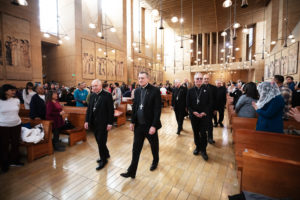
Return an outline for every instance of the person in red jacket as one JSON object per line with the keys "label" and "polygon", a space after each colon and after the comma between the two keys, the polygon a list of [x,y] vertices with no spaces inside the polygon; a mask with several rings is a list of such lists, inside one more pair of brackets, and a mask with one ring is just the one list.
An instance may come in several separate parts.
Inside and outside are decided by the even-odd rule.
{"label": "person in red jacket", "polygon": [[62,116],[64,113],[63,109],[58,100],[58,95],[56,91],[49,91],[46,96],[46,119],[48,120],[52,120],[53,122],[52,128],[53,136],[53,142],[54,150],[59,151],[65,151],[65,146],[59,143],[59,134],[61,130],[64,125],[64,121],[62,117]]}

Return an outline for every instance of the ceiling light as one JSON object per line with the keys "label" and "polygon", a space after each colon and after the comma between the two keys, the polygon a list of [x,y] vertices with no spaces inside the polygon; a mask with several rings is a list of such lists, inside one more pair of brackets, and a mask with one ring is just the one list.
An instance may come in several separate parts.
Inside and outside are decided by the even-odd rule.
{"label": "ceiling light", "polygon": [[200,59],[197,59],[197,61],[200,61]]}
{"label": "ceiling light", "polygon": [[297,40],[293,39],[292,38],[291,43],[295,43],[296,41]]}
{"label": "ceiling light", "polygon": [[232,5],[232,1],[230,0],[225,0],[223,3],[223,7],[227,8],[231,6]]}
{"label": "ceiling light", "polygon": [[[253,57],[256,57],[258,55],[254,54]],[[266,52],[265,51],[265,53],[266,53]]]}
{"label": "ceiling light", "polygon": [[207,62],[207,60],[204,60],[204,62]]}
{"label": "ceiling light", "polygon": [[271,45],[275,45],[276,43],[276,41],[272,41],[271,44]]}
{"label": "ceiling light", "polygon": [[246,25],[245,25],[242,31],[244,34],[248,34],[249,32],[249,28],[248,30]]}
{"label": "ceiling light", "polygon": [[178,22],[178,18],[175,16],[171,18],[171,20],[173,23],[177,23]]}
{"label": "ceiling light", "polygon": [[96,28],[96,24],[92,23],[90,23],[89,26],[89,28],[94,29]]}
{"label": "ceiling light", "polygon": [[230,58],[234,60],[235,58],[236,57],[232,57]]}
{"label": "ceiling light", "polygon": [[225,49],[221,49],[221,52],[224,53],[225,51]]}
{"label": "ceiling light", "polygon": [[138,48],[136,47],[133,49],[136,51],[138,51]]}
{"label": "ceiling light", "polygon": [[160,54],[157,54],[157,57],[160,57]]}
{"label": "ceiling light", "polygon": [[104,52],[104,56],[105,55],[108,53]]}
{"label": "ceiling light", "polygon": [[116,30],[113,26],[112,28],[110,28],[111,33],[112,32],[116,32]]}
{"label": "ceiling light", "polygon": [[113,48],[112,53],[115,53],[115,50]]}
{"label": "ceiling light", "polygon": [[64,39],[69,40],[70,40],[70,38],[67,34],[64,38]]}
{"label": "ceiling light", "polygon": [[236,49],[235,47],[235,51],[239,51],[241,49],[237,47]]}
{"label": "ceiling light", "polygon": [[196,52],[199,54],[201,54],[201,51]]}
{"label": "ceiling light", "polygon": [[102,32],[98,32],[97,35],[98,37],[102,37]]}
{"label": "ceiling light", "polygon": [[161,60],[160,56],[159,58],[158,56],[157,60]]}
{"label": "ceiling light", "polygon": [[236,29],[240,27],[240,24],[236,22],[235,24],[234,22],[233,28],[235,28]]}
{"label": "ceiling light", "polygon": [[150,47],[147,43],[145,46],[146,48],[150,48]]}
{"label": "ceiling light", "polygon": [[184,19],[182,18],[180,18],[180,23],[183,23],[184,21]]}
{"label": "ceiling light", "polygon": [[136,43],[134,41],[132,45],[134,48],[136,45]]}
{"label": "ceiling light", "polygon": [[221,36],[225,36],[223,37],[227,36],[227,32],[223,31],[221,34]]}
{"label": "ceiling light", "polygon": [[62,44],[63,43],[61,39],[59,39],[58,42],[60,44]]}
{"label": "ceiling light", "polygon": [[141,59],[142,58],[138,58],[139,62]]}
{"label": "ceiling light", "polygon": [[193,50],[192,49],[189,50],[192,54]]}
{"label": "ceiling light", "polygon": [[42,35],[46,38],[49,38],[51,36],[47,33],[45,33]]}
{"label": "ceiling light", "polygon": [[160,14],[159,13],[157,9],[153,9],[155,10],[152,10],[152,15],[156,17]]}
{"label": "ceiling light", "polygon": [[194,42],[191,38],[189,41],[189,43],[193,43]]}
{"label": "ceiling light", "polygon": [[291,33],[288,37],[289,39],[293,39],[294,37]]}
{"label": "ceiling light", "polygon": [[[223,58],[220,58],[220,60],[223,60]],[[221,65],[222,65],[222,64],[221,63]]]}
{"label": "ceiling light", "polygon": [[99,49],[97,50],[101,52],[103,50],[101,48],[97,48]]}
{"label": "ceiling light", "polygon": [[228,48],[232,49],[234,47],[232,45],[228,45]]}
{"label": "ceiling light", "polygon": [[231,55],[227,55],[227,58],[231,57],[229,56]]}

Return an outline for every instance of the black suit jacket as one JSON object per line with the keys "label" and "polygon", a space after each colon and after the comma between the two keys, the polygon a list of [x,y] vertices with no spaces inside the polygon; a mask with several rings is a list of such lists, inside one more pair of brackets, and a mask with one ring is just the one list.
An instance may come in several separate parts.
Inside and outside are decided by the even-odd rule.
{"label": "black suit jacket", "polygon": [[[212,91],[205,85],[200,86],[201,94],[199,98],[200,101],[198,105],[197,103],[197,99],[196,86],[192,88],[189,89],[187,93],[187,107],[191,118],[198,119],[200,119],[193,115],[193,112],[203,113],[202,112],[206,113],[207,117],[209,115],[212,109],[213,105],[213,98]],[[200,94],[200,91],[198,91],[198,94]],[[203,118],[204,119],[208,117]]]}
{"label": "black suit jacket", "polygon": [[104,90],[102,90],[98,95],[100,99],[98,101],[95,111],[93,111],[94,105],[97,99],[97,95],[96,93],[92,93],[90,98],[90,102],[87,109],[86,116],[86,122],[88,122],[90,128],[93,129],[99,129],[106,130],[108,124],[112,125],[113,123],[114,115],[114,111],[112,95],[108,92]]}
{"label": "black suit jacket", "polygon": [[[182,111],[184,112],[186,108],[186,102],[187,88],[183,86],[178,87],[180,88],[175,88],[173,89],[172,98],[172,106],[173,106],[175,111]],[[178,101],[177,99],[178,96]]]}
{"label": "black suit jacket", "polygon": [[221,86],[222,87],[217,87],[216,100],[216,108],[224,108],[226,104],[226,99],[227,91],[225,87]]}
{"label": "black suit jacket", "polygon": [[[162,127],[160,119],[161,113],[161,96],[159,88],[157,88],[148,83],[148,84],[145,89],[146,89],[146,93],[144,99],[143,106],[143,112],[145,120],[147,126],[152,126],[156,128],[157,130]],[[135,90],[134,95],[134,99],[132,109],[132,123],[135,124],[138,122],[137,119],[137,112],[141,103],[141,89],[140,87]]]}
{"label": "black suit jacket", "polygon": [[31,100],[30,103],[30,117],[31,119],[38,118],[45,120],[46,116],[46,105],[44,100],[37,94],[33,95]]}
{"label": "black suit jacket", "polygon": [[206,85],[209,90],[211,91],[212,95],[213,101],[211,109],[212,109],[211,112],[214,112],[212,111],[217,110],[217,105],[218,103],[216,98],[217,96],[217,87],[211,84],[208,84]]}

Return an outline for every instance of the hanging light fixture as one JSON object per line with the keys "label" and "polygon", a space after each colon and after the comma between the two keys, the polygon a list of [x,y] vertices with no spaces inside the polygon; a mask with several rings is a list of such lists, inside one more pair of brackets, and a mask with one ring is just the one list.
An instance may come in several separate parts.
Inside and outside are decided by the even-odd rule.
{"label": "hanging light fixture", "polygon": [[25,0],[12,0],[11,3],[12,4],[18,6],[28,6],[28,2]]}
{"label": "hanging light fixture", "polygon": [[242,0],[241,8],[247,8],[248,6],[248,1],[246,0]]}
{"label": "hanging light fixture", "polygon": [[163,25],[163,21],[162,10],[162,0],[160,0],[160,14],[161,16],[160,21],[160,25],[159,29],[162,30],[164,29]]}
{"label": "hanging light fixture", "polygon": [[232,5],[232,1],[230,0],[225,0],[223,3],[223,7],[227,8],[231,6]]}
{"label": "hanging light fixture", "polygon": [[240,24],[237,22],[235,22],[233,26],[233,28],[235,28],[236,29],[240,27]]}
{"label": "hanging light fixture", "polygon": [[96,24],[92,23],[89,23],[89,28],[94,29],[96,28]]}
{"label": "hanging light fixture", "polygon": [[171,20],[173,23],[177,23],[178,22],[178,18],[175,16],[171,18]]}
{"label": "hanging light fixture", "polygon": [[245,25],[242,31],[244,34],[248,34],[249,32],[249,28],[248,30],[247,25]]}
{"label": "hanging light fixture", "polygon": [[223,31],[221,34],[221,36],[225,37],[226,35],[227,37],[227,32]]}
{"label": "hanging light fixture", "polygon": [[153,9],[155,10],[152,10],[152,15],[156,17],[159,15],[159,11],[157,9]]}

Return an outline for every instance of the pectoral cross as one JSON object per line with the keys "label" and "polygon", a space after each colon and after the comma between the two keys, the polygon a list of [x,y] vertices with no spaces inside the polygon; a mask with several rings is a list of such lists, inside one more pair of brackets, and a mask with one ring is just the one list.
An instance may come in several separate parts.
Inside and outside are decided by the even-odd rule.
{"label": "pectoral cross", "polygon": [[143,103],[142,105],[141,103],[139,107],[141,111],[142,110],[144,106],[143,107]]}
{"label": "pectoral cross", "polygon": [[200,101],[197,97],[197,103],[198,105]]}

